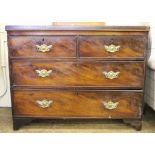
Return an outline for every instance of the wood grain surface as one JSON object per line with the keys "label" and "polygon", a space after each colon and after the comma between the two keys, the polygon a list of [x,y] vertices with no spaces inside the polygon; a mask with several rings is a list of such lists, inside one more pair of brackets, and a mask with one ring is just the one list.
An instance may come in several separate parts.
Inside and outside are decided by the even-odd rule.
{"label": "wood grain surface", "polygon": [[[9,36],[8,42],[10,51],[10,56],[13,57],[49,57],[75,57],[76,55],[76,37],[74,36],[35,36]],[[40,52],[37,51],[36,45],[43,45],[41,44],[52,45],[52,47],[50,51],[44,53]]]}
{"label": "wood grain surface", "polygon": [[[44,86],[63,87],[70,86],[75,87],[73,86],[92,87],[135,87],[142,88],[143,86],[144,79],[142,78],[144,75],[144,64],[139,62],[74,62],[70,61],[62,62],[40,61],[42,62],[36,61],[17,61],[12,63],[12,70],[13,84],[18,86],[22,85],[29,86],[27,85],[36,86]],[[41,69],[52,70],[52,73],[47,77],[40,77],[36,72],[36,70],[43,70]],[[117,78],[113,79],[108,79],[104,74],[104,72],[110,72],[108,71],[119,72],[120,72]]]}
{"label": "wood grain surface", "polygon": [[[133,57],[144,57],[144,53],[146,49],[146,39],[145,35],[143,36],[84,36],[80,37],[79,42],[79,48],[80,56],[83,57],[103,57],[103,61],[104,59],[104,57],[110,57],[114,59],[118,57],[130,58]],[[120,46],[120,48],[117,52],[113,53],[107,52],[104,46],[107,46],[112,45],[112,44],[116,46]]]}
{"label": "wood grain surface", "polygon": [[[139,117],[141,113],[140,109],[142,102],[142,97],[144,95],[140,92],[121,92],[109,91],[111,92],[105,91],[70,91],[45,91],[47,90],[41,91],[23,91],[19,90],[19,91],[15,90],[13,94],[14,98],[13,97],[14,113],[16,115],[27,116],[60,117],[92,117],[115,118],[134,118]],[[53,102],[51,106],[45,109],[40,107],[36,102],[38,100],[44,100],[42,99],[50,100],[54,101]],[[106,102],[110,101],[110,100],[114,102],[119,102],[117,109],[109,110],[105,108],[103,103]]]}

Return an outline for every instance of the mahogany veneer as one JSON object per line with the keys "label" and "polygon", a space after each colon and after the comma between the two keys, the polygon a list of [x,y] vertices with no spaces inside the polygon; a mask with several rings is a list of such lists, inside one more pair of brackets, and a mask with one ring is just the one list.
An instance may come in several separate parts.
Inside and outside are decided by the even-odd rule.
{"label": "mahogany veneer", "polygon": [[143,101],[144,94],[145,68],[146,57],[148,42],[148,34],[149,28],[144,26],[129,26],[125,27],[117,26],[82,26],[84,27],[76,26],[7,26],[9,54],[10,70],[10,78],[12,99],[13,119],[13,126],[16,131],[20,126],[29,122],[33,119],[123,119],[125,123],[127,123],[133,126],[138,130],[140,130],[144,104]]}
{"label": "mahogany veneer", "polygon": [[[81,87],[79,86],[86,87],[122,87],[139,88],[143,88],[144,79],[142,78],[144,75],[144,63],[140,62],[83,62],[61,61],[52,62],[54,61],[33,61],[27,60],[29,61],[18,61],[12,62],[12,70],[13,72],[12,77],[13,85],[20,86],[26,86],[30,85],[34,87],[40,86],[57,87],[61,88],[62,87],[70,87],[68,86],[75,87],[73,86]],[[119,70],[120,74],[117,79],[112,79],[114,80],[108,79],[106,78],[103,72],[107,72],[112,70],[116,72]],[[39,77],[38,78],[38,74],[34,71],[38,69],[42,70],[40,69],[52,70],[52,71],[51,75],[45,78]]]}
{"label": "mahogany veneer", "polygon": [[[143,94],[140,92],[126,92],[120,91],[122,92],[112,91],[113,92],[107,91],[56,91],[46,90],[42,91],[38,90],[29,91],[23,90],[24,91],[19,90],[15,90],[17,91],[14,91],[14,98],[13,102],[15,107],[14,110],[15,116],[30,116],[34,117],[38,116],[43,117],[59,118],[64,117],[84,117],[82,118],[87,117],[97,118],[95,117],[104,118],[135,118],[140,117],[141,111],[142,98]],[[49,100],[53,100],[53,102],[51,106],[47,109],[46,110],[41,108],[36,104],[36,100],[39,100],[43,98],[45,98]],[[104,107],[103,103],[110,100],[113,100],[119,102],[119,107],[115,110],[109,110]]]}

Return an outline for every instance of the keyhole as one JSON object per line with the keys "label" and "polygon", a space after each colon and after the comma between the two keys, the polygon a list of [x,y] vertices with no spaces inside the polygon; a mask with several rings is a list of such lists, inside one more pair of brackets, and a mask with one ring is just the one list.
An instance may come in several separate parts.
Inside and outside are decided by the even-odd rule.
{"label": "keyhole", "polygon": [[111,39],[111,44],[115,43],[114,42],[114,39]]}
{"label": "keyhole", "polygon": [[78,96],[79,94],[76,90],[75,94]]}
{"label": "keyhole", "polygon": [[42,41],[44,42],[45,39],[43,37]]}

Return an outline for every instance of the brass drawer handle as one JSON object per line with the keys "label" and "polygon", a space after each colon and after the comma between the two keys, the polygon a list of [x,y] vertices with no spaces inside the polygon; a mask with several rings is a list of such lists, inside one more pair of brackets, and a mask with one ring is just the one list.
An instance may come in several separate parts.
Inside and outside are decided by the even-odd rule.
{"label": "brass drawer handle", "polygon": [[110,71],[108,72],[103,72],[103,74],[104,74],[106,78],[110,79],[114,79],[117,78],[120,73],[121,72],[116,72]]}
{"label": "brass drawer handle", "polygon": [[120,47],[120,45],[117,46],[113,44],[109,45],[110,46],[106,45],[104,46],[106,51],[111,53],[115,53],[115,52],[119,51]]}
{"label": "brass drawer handle", "polygon": [[116,109],[119,103],[120,102],[115,102],[109,101],[107,102],[103,102],[104,107],[109,110]]}
{"label": "brass drawer handle", "polygon": [[44,69],[40,70],[35,70],[38,75],[39,76],[45,78],[43,77],[48,77],[52,72],[52,70],[49,70]]}
{"label": "brass drawer handle", "polygon": [[49,45],[43,44],[41,45],[36,45],[37,51],[40,52],[44,52],[42,53],[49,52],[50,51],[53,46],[54,45]]}
{"label": "brass drawer handle", "polygon": [[44,99],[45,100],[37,100],[36,103],[42,108],[46,108],[50,107],[53,102],[52,100],[48,100]]}

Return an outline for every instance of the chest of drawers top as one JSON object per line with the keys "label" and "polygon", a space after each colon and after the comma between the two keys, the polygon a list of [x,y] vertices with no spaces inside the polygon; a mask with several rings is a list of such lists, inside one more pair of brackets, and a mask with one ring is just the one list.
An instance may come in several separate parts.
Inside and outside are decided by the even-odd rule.
{"label": "chest of drawers top", "polygon": [[149,26],[60,26],[44,25],[9,25],[4,28],[8,31],[36,31],[34,30],[39,31],[46,31],[53,30],[62,31],[60,30],[65,31],[83,31],[87,30],[90,31],[88,30],[95,31],[121,31],[119,32],[126,31],[149,31]]}

